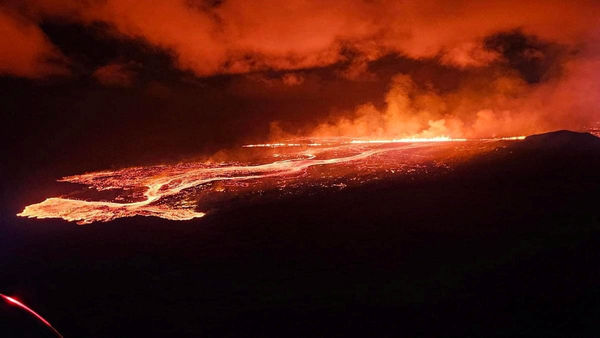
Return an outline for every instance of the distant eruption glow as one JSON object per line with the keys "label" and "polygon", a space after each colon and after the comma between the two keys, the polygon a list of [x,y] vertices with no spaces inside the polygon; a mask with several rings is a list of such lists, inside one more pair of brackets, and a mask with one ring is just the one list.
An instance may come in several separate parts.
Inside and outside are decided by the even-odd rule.
{"label": "distant eruption glow", "polygon": [[[128,168],[114,171],[105,171],[65,177],[58,181],[78,184],[88,187],[75,196],[50,197],[41,202],[27,206],[17,216],[37,218],[60,218],[80,224],[111,221],[118,218],[136,216],[154,216],[170,220],[188,220],[205,216],[205,212],[195,210],[206,203],[220,198],[224,200],[240,194],[280,189],[290,191],[295,187],[318,186],[322,187],[341,186],[357,182],[363,182],[388,173],[413,172],[429,163],[438,162],[438,158],[448,158],[448,154],[457,157],[483,147],[464,147],[456,150],[456,145],[469,142],[494,148],[494,141],[513,141],[525,138],[520,136],[507,138],[470,140],[462,138],[437,137],[433,138],[409,138],[384,140],[352,139],[348,140],[332,139],[305,142],[297,141],[245,145],[244,148],[263,148],[255,150],[259,153],[257,160],[246,162],[223,162],[218,164],[198,162]],[[269,152],[273,148],[283,148],[276,154]],[[103,193],[110,192],[109,198],[98,198]]]}

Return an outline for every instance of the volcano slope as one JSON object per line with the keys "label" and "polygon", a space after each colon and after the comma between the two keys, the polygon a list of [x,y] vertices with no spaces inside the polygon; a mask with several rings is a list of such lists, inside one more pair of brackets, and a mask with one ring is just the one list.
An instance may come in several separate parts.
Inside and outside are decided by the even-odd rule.
{"label": "volcano slope", "polygon": [[338,191],[310,191],[290,197],[232,201],[225,209],[197,220],[174,222],[138,216],[102,224],[78,227],[64,221],[11,218],[11,236],[24,245],[1,249],[9,257],[28,257],[8,260],[3,269],[3,288],[36,295],[49,319],[66,336],[358,336],[597,336],[600,307],[600,215],[598,200],[600,189],[600,139],[588,134],[560,131],[530,137],[479,156],[438,175],[383,180]]}

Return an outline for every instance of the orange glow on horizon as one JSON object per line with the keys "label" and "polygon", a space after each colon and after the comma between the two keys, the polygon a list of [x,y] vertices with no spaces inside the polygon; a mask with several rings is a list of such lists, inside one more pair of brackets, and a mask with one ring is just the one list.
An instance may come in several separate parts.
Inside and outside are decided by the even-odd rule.
{"label": "orange glow on horizon", "polygon": [[414,137],[385,139],[366,139],[362,138],[358,139],[352,139],[349,141],[340,141],[334,142],[333,139],[326,139],[320,142],[304,143],[291,143],[281,142],[257,144],[248,144],[241,146],[244,148],[269,148],[292,147],[317,147],[324,146],[335,143],[348,144],[381,144],[404,143],[420,143],[443,142],[454,142],[477,141],[490,141],[513,140],[524,140],[526,136],[495,137],[491,138],[455,138],[447,136],[439,136],[435,137]]}
{"label": "orange glow on horizon", "polygon": [[452,138],[445,136],[440,136],[438,137],[423,138],[417,137],[403,138],[397,139],[381,140],[377,139],[373,140],[353,140],[349,143],[356,144],[374,144],[381,143],[379,144],[392,143],[415,143],[422,142],[460,142],[469,140],[464,138]]}

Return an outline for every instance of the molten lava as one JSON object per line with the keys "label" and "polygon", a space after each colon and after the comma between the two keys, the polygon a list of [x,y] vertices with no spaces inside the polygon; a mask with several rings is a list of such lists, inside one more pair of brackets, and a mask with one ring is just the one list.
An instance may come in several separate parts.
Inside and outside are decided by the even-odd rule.
{"label": "molten lava", "polygon": [[433,167],[447,167],[462,157],[497,147],[499,142],[520,140],[525,137],[474,140],[437,137],[424,139],[415,138],[382,140],[351,139],[347,140],[330,139],[247,145],[248,151],[256,152],[253,160],[242,162],[223,162],[216,164],[208,162],[199,162],[129,168],[112,171],[105,171],[65,177],[58,181],[78,184],[85,187],[65,196],[48,198],[41,202],[27,206],[18,216],[38,218],[58,218],[83,224],[110,221],[121,217],[142,216],[155,216],[170,220],[188,220],[204,216],[208,209],[215,208],[236,196],[255,196],[274,191],[284,195],[307,188],[322,189],[338,189],[393,175],[425,173]]}

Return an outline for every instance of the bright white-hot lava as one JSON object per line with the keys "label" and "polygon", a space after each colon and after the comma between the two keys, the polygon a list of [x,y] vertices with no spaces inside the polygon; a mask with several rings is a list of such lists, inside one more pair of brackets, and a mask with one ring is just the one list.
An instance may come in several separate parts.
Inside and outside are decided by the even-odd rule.
{"label": "bright white-hot lava", "polygon": [[197,162],[129,168],[112,171],[105,171],[65,177],[58,181],[78,184],[87,188],[77,190],[66,196],[48,198],[41,202],[27,206],[18,216],[38,218],[60,218],[80,224],[111,221],[117,218],[135,216],[154,216],[172,220],[188,220],[204,216],[210,206],[242,194],[261,194],[266,191],[293,192],[298,189],[309,187],[322,188],[343,187],[391,175],[416,172],[430,165],[443,165],[451,159],[496,146],[494,141],[517,141],[524,137],[473,140],[439,137],[424,139],[414,139],[367,140],[363,139],[282,142],[267,144],[246,145],[245,148],[255,148],[255,159],[243,163],[234,161],[217,163]]}

